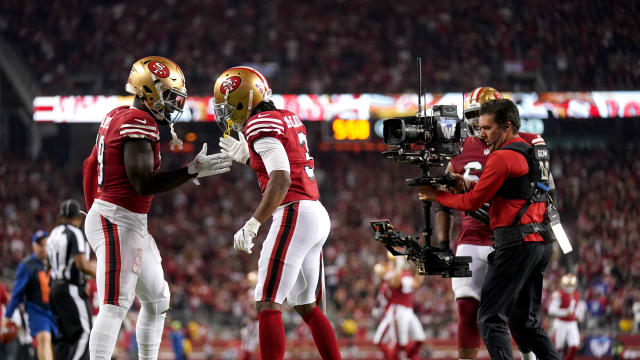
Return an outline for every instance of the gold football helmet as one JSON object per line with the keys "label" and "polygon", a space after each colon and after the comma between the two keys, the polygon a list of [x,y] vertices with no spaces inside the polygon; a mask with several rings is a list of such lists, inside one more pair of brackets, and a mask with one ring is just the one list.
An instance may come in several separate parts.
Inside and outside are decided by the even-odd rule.
{"label": "gold football helmet", "polygon": [[490,87],[478,87],[471,92],[466,98],[464,102],[464,116],[469,127],[473,134],[478,137],[480,136],[479,121],[479,115],[482,104],[494,99],[502,99],[503,97],[501,93],[495,89]]}
{"label": "gold football helmet", "polygon": [[576,290],[577,283],[577,279],[575,275],[571,274],[566,274],[562,276],[560,283],[561,287],[566,291],[570,293],[571,293]]}
{"label": "gold football helmet", "polygon": [[166,58],[158,56],[150,56],[141,59],[133,64],[126,87],[127,92],[138,97],[152,113],[156,120],[163,122],[173,123],[177,121],[182,114],[187,94],[184,76],[179,66],[172,61]]}
{"label": "gold football helmet", "polygon": [[243,66],[233,67],[223,72],[214,84],[214,101],[213,108],[216,121],[227,135],[231,130],[242,131],[244,124],[249,118],[253,110],[260,102],[269,100],[272,92],[265,77],[258,71],[252,68]]}

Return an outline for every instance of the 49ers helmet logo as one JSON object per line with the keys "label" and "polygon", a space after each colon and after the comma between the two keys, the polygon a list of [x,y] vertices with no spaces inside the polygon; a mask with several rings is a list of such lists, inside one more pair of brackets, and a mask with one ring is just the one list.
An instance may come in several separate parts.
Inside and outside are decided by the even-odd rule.
{"label": "49ers helmet logo", "polygon": [[148,64],[149,69],[152,73],[158,77],[163,78],[165,78],[169,76],[170,72],[168,68],[168,67],[161,63],[156,61],[153,61]]}
{"label": "49ers helmet logo", "polygon": [[223,81],[220,86],[220,92],[226,95],[229,91],[229,93],[233,91],[238,88],[241,82],[241,78],[238,76],[231,76]]}

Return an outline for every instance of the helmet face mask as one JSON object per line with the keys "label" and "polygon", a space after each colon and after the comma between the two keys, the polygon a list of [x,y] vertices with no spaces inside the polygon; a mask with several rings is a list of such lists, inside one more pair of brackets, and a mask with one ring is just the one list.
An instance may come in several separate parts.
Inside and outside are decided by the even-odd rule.
{"label": "helmet face mask", "polygon": [[215,119],[217,124],[223,132],[224,134],[229,135],[231,130],[238,131],[242,131],[243,126],[235,122],[231,119],[235,109],[233,106],[227,103],[226,98],[225,101],[226,102],[217,104],[214,103],[213,108]]}
{"label": "helmet face mask", "polygon": [[476,137],[480,137],[481,131],[479,125],[479,109],[473,109],[475,110],[465,111],[464,117],[471,133]]}
{"label": "helmet face mask", "polygon": [[245,123],[251,115],[252,111],[260,102],[269,100],[271,95],[271,90],[264,76],[259,72],[253,68],[242,66],[231,68],[223,72],[214,84],[214,89],[213,110],[216,121],[225,134],[229,134],[231,130],[242,131]]}
{"label": "helmet face mask", "polygon": [[136,95],[152,114],[157,121],[161,123],[175,123],[182,115],[187,95],[184,76],[179,66],[169,59],[157,56],[152,56],[139,59],[133,66],[126,87],[126,91],[132,95]]}
{"label": "helmet face mask", "polygon": [[174,88],[168,88],[163,82],[157,82],[155,85],[161,95],[160,99],[149,108],[157,119],[163,121],[170,123],[176,123],[182,115],[187,95],[186,93]]}
{"label": "helmet face mask", "polygon": [[501,93],[495,89],[490,87],[480,87],[473,90],[464,101],[464,117],[470,132],[479,138],[481,133],[479,126],[480,109],[482,105],[490,100],[497,99],[502,99],[503,97]]}

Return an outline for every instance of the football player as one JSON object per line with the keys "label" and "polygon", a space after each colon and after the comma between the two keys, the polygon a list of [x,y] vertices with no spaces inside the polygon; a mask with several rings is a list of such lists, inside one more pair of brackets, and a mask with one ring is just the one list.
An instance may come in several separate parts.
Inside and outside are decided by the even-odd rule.
{"label": "football player", "polygon": [[169,310],[169,287],[164,279],[161,258],[154,239],[147,231],[147,215],[154,194],[170,190],[190,180],[230,171],[231,161],[226,154],[206,155],[206,143],[202,150],[187,167],[160,173],[160,144],[159,125],[172,125],[180,116],[187,96],[183,72],[173,61],[162,57],[153,56],[143,58],[134,63],[126,87],[127,92],[135,95],[132,106],[120,106],[109,112],[101,123],[91,155],[84,161],[84,179],[85,201],[89,210],[85,222],[85,231],[89,242],[97,257],[97,281],[98,295],[101,301],[100,309],[90,336],[90,359],[111,359],[122,322],[136,295],[140,301],[141,307],[136,328],[139,359],[156,359],[164,326],[165,313]]}
{"label": "football player", "polygon": [[380,321],[373,338],[373,343],[377,345],[383,353],[384,359],[393,359],[395,355],[397,345],[396,341],[395,328],[392,326],[383,326],[382,321],[390,305],[389,302],[391,294],[389,288],[389,268],[395,266],[395,260],[392,261],[393,255],[387,251],[387,259],[386,263],[376,263],[373,269],[374,279],[378,285],[376,296],[376,305],[372,310],[372,316],[376,321]]}
{"label": "football player", "polygon": [[263,243],[258,264],[258,279],[255,290],[255,298],[259,321],[259,343],[262,359],[283,359],[285,351],[285,336],[281,313],[281,305],[285,299],[303,318],[310,328],[315,343],[323,359],[339,359],[340,355],[333,328],[320,308],[316,306],[316,287],[320,277],[321,251],[330,231],[330,219],[323,205],[318,201],[319,195],[314,170],[314,160],[309,151],[306,128],[296,114],[286,110],[278,110],[270,99],[271,90],[264,76],[255,69],[240,66],[227,69],[216,81],[214,87],[214,109],[216,120],[228,135],[232,129],[239,132],[239,140],[226,136],[220,139],[220,146],[232,156],[235,161],[248,165],[256,172],[262,195],[260,203],[250,219],[234,236],[234,248],[250,254],[259,227],[272,216],[272,223],[266,239]]}
{"label": "football player", "polygon": [[[381,347],[387,359],[396,359],[400,358],[417,359],[419,350],[422,344],[426,340],[426,336],[419,320],[413,309],[414,305],[413,296],[415,289],[422,284],[424,277],[415,275],[408,269],[406,260],[402,257],[395,257],[393,266],[388,267],[384,277],[388,282],[388,300],[389,304],[384,317],[378,327],[374,336],[373,342]],[[392,342],[385,341],[385,335],[392,334],[396,337]],[[386,347],[380,345],[386,343]],[[388,346],[394,343],[396,346]]]}
{"label": "football player", "polygon": [[[470,266],[472,277],[452,278],[452,285],[458,308],[458,350],[460,359],[476,359],[481,341],[477,323],[477,315],[480,299],[481,290],[488,267],[487,257],[492,250],[492,232],[488,224],[483,223],[469,214],[463,212],[459,237],[456,242],[456,256],[469,256],[473,258]],[[464,105],[464,116],[473,135],[466,138],[461,154],[451,159],[447,168],[447,172],[462,175],[469,183],[478,181],[490,152],[489,146],[480,138],[479,115],[481,105],[490,100],[503,98],[501,93],[495,89],[488,87],[480,87],[473,90],[465,100]],[[450,251],[450,236],[452,224],[452,211],[438,203],[435,207],[436,215],[436,229],[439,242],[438,246],[444,250]],[[545,142],[539,135],[535,134],[520,132],[519,136],[533,145]],[[528,360],[535,359],[535,355],[517,340],[523,359]]]}
{"label": "football player", "polygon": [[582,318],[586,309],[584,302],[580,300],[580,294],[576,289],[577,281],[576,276],[572,274],[565,274],[561,279],[560,284],[560,288],[553,293],[548,311],[549,315],[555,317],[553,325],[553,330],[555,333],[555,346],[561,354],[565,345],[568,347],[564,360],[573,360],[580,344],[580,336],[578,326],[578,319]]}

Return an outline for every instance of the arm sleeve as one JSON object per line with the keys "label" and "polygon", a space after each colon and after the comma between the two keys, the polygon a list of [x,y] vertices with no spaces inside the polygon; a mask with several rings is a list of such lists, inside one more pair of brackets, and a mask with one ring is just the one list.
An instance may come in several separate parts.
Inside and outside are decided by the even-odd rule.
{"label": "arm sleeve", "polygon": [[487,161],[486,166],[478,182],[470,192],[462,194],[453,194],[443,191],[438,191],[436,200],[443,205],[452,208],[467,211],[477,210],[485,203],[489,201],[496,193],[500,187],[507,178],[509,173],[508,162],[505,158],[506,151],[496,151]]}
{"label": "arm sleeve", "polygon": [[28,282],[29,276],[26,265],[23,261],[18,267],[16,277],[12,291],[11,299],[10,299],[5,316],[7,318],[11,318],[15,310],[22,301],[25,289]]}
{"label": "arm sleeve", "polygon": [[548,312],[550,316],[560,317],[564,317],[568,315],[569,313],[568,309],[564,309],[560,308],[561,303],[561,299],[560,294],[556,292],[552,295],[552,299],[549,305],[549,307]]}
{"label": "arm sleeve", "polygon": [[98,183],[97,180],[97,170],[98,172],[97,151],[95,144],[89,157],[84,160],[83,167],[83,186],[85,202],[87,211],[90,209],[93,202],[97,194]]}
{"label": "arm sleeve", "polygon": [[283,170],[290,173],[290,163],[285,149],[282,143],[278,139],[270,137],[263,137],[254,142],[254,150],[259,154],[263,161],[268,174],[275,170]]}

